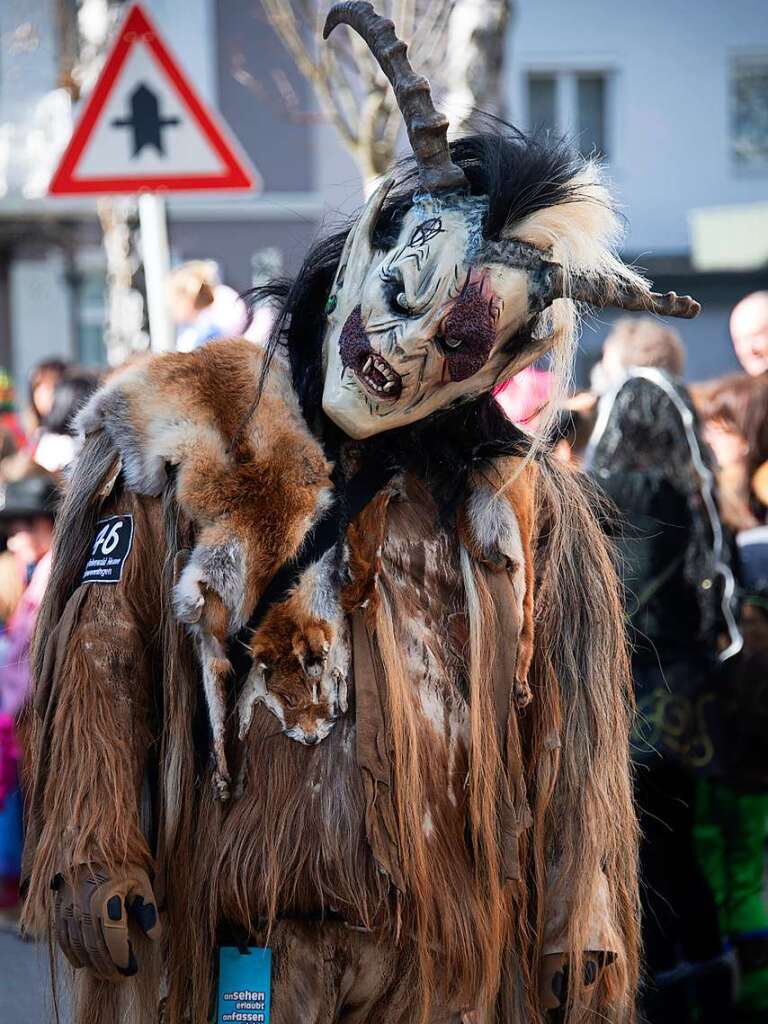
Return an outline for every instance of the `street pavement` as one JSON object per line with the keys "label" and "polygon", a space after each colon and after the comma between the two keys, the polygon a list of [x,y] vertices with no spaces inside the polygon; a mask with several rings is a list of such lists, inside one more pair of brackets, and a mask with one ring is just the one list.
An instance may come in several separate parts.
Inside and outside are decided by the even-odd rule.
{"label": "street pavement", "polygon": [[[49,982],[48,952],[46,947],[38,944],[22,942],[13,932],[0,931],[0,1024],[47,1024],[54,1020],[51,1004]],[[65,1011],[60,1016],[60,1024],[68,1024],[70,1017]]]}

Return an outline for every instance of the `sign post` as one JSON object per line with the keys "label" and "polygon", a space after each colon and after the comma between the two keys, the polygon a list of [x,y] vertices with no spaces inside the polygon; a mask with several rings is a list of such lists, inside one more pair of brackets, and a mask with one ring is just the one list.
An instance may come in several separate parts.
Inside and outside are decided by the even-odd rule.
{"label": "sign post", "polygon": [[153,352],[172,351],[175,347],[174,332],[167,301],[166,284],[170,268],[170,257],[168,241],[165,202],[164,198],[158,194],[146,192],[141,194],[138,201],[142,256],[144,266],[151,348]]}
{"label": "sign post", "polygon": [[139,212],[152,350],[167,351],[174,347],[165,289],[170,262],[164,197],[175,192],[255,192],[262,187],[259,176],[220,120],[204,105],[139,3],[130,8],[95,86],[85,104],[70,141],[49,186],[49,195],[138,194]]}

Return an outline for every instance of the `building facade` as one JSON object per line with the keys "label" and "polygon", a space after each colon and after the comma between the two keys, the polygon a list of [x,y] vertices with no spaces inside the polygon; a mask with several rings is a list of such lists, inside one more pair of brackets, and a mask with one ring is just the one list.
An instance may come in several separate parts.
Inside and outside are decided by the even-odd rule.
{"label": "building facade", "polygon": [[[763,0],[694,0],[627,2],[604,0],[517,0],[517,16],[507,43],[508,93],[513,120],[527,127],[547,127],[576,139],[585,153],[601,153],[629,224],[624,255],[648,271],[657,286],[688,291],[702,301],[703,311],[696,321],[677,323],[688,349],[688,376],[698,380],[736,367],[728,334],[728,313],[733,304],[750,290],[768,287],[767,266],[698,272],[691,252],[691,219],[693,212],[713,207],[752,208],[768,199],[768,7]],[[599,323],[584,332],[583,347],[589,358],[598,349],[606,330]]]}

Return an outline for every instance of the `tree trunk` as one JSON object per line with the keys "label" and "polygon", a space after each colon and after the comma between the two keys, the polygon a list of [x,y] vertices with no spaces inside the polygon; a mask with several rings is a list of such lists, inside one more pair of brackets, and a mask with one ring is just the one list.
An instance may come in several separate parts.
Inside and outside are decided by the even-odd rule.
{"label": "tree trunk", "polygon": [[471,114],[475,110],[502,117],[506,114],[504,63],[507,32],[512,14],[513,0],[455,0],[449,26],[446,80],[449,84],[446,107],[451,123],[452,134],[462,134],[470,129]]}

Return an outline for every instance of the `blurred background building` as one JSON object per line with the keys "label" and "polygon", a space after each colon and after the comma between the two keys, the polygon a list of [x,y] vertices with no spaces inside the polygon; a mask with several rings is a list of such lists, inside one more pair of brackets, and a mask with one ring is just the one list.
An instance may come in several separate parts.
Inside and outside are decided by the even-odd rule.
{"label": "blurred background building", "polygon": [[[681,326],[689,347],[688,376],[702,379],[735,366],[727,330],[727,311],[746,291],[768,287],[768,15],[764,0],[616,3],[609,0],[516,0],[505,46],[504,87],[508,116],[523,127],[543,126],[574,136],[584,151],[603,155],[630,225],[624,253],[649,272],[657,286],[689,290],[705,305],[700,319]],[[88,86],[87,39],[104,35],[104,19],[119,17],[122,4],[106,0],[3,0],[0,4],[0,361],[20,382],[37,359],[56,354],[88,364],[104,362],[105,258],[96,200],[46,198],[47,181],[71,132],[78,90]],[[311,237],[362,199],[361,175],[332,128],[319,117],[312,92],[275,35],[260,0],[145,0],[148,9],[203,98],[221,112],[264,179],[263,193],[255,197],[183,197],[168,201],[172,260],[215,259],[228,284],[243,290],[277,270],[294,271]],[[611,318],[606,314],[585,329],[579,375],[583,378],[606,333]],[[78,50],[80,81],[72,83],[73,51]],[[98,43],[94,43],[93,74],[99,68]]]}
{"label": "blurred background building", "polygon": [[[579,138],[582,151],[602,153],[630,224],[624,254],[646,269],[659,290],[687,290],[702,302],[703,312],[696,321],[676,323],[688,345],[688,376],[698,380],[736,367],[727,329],[728,311],[744,293],[768,286],[768,222],[765,211],[768,198],[768,9],[762,0],[723,3],[718,0],[670,4],[659,1],[612,3],[608,0],[519,0],[506,61],[513,117],[523,125],[546,124]],[[606,330],[585,330],[581,344],[587,353],[598,352]],[[762,235],[760,247],[748,241],[753,235]]]}

